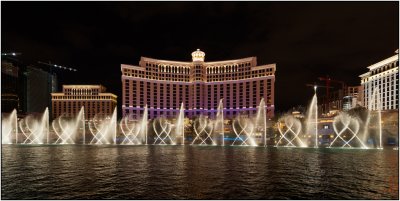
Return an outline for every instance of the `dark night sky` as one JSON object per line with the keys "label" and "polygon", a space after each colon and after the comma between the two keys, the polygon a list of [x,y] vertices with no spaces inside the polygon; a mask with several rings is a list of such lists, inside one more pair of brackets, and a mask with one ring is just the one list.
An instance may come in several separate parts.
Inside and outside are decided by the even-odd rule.
{"label": "dark night sky", "polygon": [[206,52],[206,61],[225,60],[256,56],[259,64],[277,63],[275,102],[277,111],[284,111],[294,106],[308,104],[314,90],[304,85],[318,81],[316,77],[328,75],[334,79],[346,81],[350,85],[356,85],[360,83],[359,75],[367,71],[367,66],[393,55],[399,44],[399,2],[393,2],[239,2],[107,2],[1,2],[1,44],[2,52],[22,52],[20,58],[27,62],[48,61],[61,65],[77,68],[77,73],[58,73],[60,84],[103,84],[111,92],[116,93],[119,97],[119,106],[121,93],[120,64],[124,63],[137,65],[141,56],[170,60],[191,61],[190,53],[198,48]]}

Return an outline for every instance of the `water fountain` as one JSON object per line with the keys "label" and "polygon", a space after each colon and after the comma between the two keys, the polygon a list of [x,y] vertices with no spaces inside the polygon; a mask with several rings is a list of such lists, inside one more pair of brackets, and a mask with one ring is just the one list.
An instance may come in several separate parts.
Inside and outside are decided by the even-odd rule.
{"label": "water fountain", "polygon": [[277,142],[275,146],[278,147],[278,146],[291,147],[307,147],[307,146],[299,136],[300,133],[302,129],[302,126],[300,120],[296,118],[291,115],[284,115],[286,116],[280,118],[278,121],[278,130],[280,134],[280,138]]}
{"label": "water fountain", "polygon": [[184,119],[184,105],[185,104],[181,103],[181,107],[180,108],[178,117],[175,123],[175,131],[177,138],[181,138],[181,145],[184,145],[185,141],[184,128],[185,130]]}
{"label": "water fountain", "polygon": [[232,126],[233,130],[236,136],[236,137],[233,142],[232,145],[257,146],[257,145],[253,137],[254,131],[254,126],[251,120],[250,119],[243,116],[239,116],[233,121]]}
{"label": "water fountain", "polygon": [[116,137],[117,115],[116,108],[115,108],[111,117],[103,115],[97,114],[94,117],[88,124],[89,130],[93,137],[92,138],[89,144],[116,144]]}
{"label": "water fountain", "polygon": [[144,113],[141,121],[133,121],[129,116],[125,116],[125,117],[121,119],[119,126],[121,131],[123,135],[123,139],[121,143],[119,144],[128,145],[134,145],[147,144],[147,123],[148,113],[147,106],[145,106]]}
{"label": "water fountain", "polygon": [[17,137],[18,129],[17,115],[17,111],[14,109],[11,113],[3,116],[2,119],[2,144],[12,144],[13,140],[14,137],[15,139],[16,144],[18,139]]}
{"label": "water fountain", "polygon": [[359,131],[360,127],[360,124],[358,119],[354,117],[352,117],[346,113],[342,112],[334,118],[333,123],[334,132],[336,133],[336,136],[332,142],[330,143],[329,148],[331,148],[333,144],[334,146],[338,144],[337,140],[339,139],[341,140],[339,144],[342,148],[347,147],[351,148],[354,147],[361,147],[365,149],[369,148],[364,144],[364,142],[358,136]]}
{"label": "water fountain", "polygon": [[261,144],[267,145],[267,129],[266,116],[265,103],[263,98],[262,98],[259,105],[257,109],[256,115],[254,118],[250,117],[247,117],[240,115],[233,121],[232,125],[232,129],[236,136],[236,137],[231,145],[248,146],[257,146]]}
{"label": "water fountain", "polygon": [[224,138],[225,140],[225,128],[224,123],[223,106],[223,99],[220,99],[220,101],[217,109],[217,113],[214,125],[214,130],[216,138],[216,142],[220,141],[220,143],[219,144],[223,146],[225,145]]}
{"label": "water fountain", "polygon": [[[42,144],[46,143],[67,144],[87,143],[92,144],[117,144],[117,136],[119,132],[122,139],[118,144],[127,145],[148,144],[148,138],[151,144],[169,144],[173,145],[180,144],[185,145],[185,130],[184,107],[182,102],[177,118],[173,120],[161,117],[152,120],[151,134],[155,138],[149,138],[148,131],[148,110],[146,105],[141,120],[135,121],[125,116],[117,125],[116,107],[110,117],[103,114],[96,114],[94,118],[86,123],[91,137],[86,137],[85,130],[84,108],[82,107],[77,115],[73,117],[61,116],[54,120],[49,129],[49,113],[47,108],[41,115],[29,115],[18,122],[16,110],[2,118],[2,144],[20,143],[27,144]],[[368,114],[366,120],[351,116],[347,113],[341,113],[333,119],[332,125],[334,134],[330,134],[329,147],[352,148],[369,148],[367,142],[373,135],[370,127],[377,128],[375,138],[379,138],[379,144],[376,148],[382,148],[381,103],[379,89],[375,88],[370,99]],[[279,135],[274,147],[319,147],[318,138],[318,124],[317,97],[315,93],[308,109],[304,125],[292,115],[285,115],[277,121]],[[267,127],[265,102],[262,98],[259,105],[255,116],[248,116],[238,115],[232,122],[232,133],[236,135],[231,145],[240,146],[256,146],[267,143]],[[225,145],[225,133],[223,99],[220,99],[215,120],[205,116],[201,116],[194,121],[193,126],[194,137],[189,144],[208,145]],[[315,136],[315,142],[313,142],[312,136]]]}
{"label": "water fountain", "polygon": [[191,144],[208,145],[219,145],[224,146],[225,144],[224,140],[225,136],[225,131],[223,111],[223,99],[220,99],[217,110],[217,115],[216,113],[215,119],[211,119],[202,115],[195,120],[193,125],[193,129],[196,135],[194,139]]}
{"label": "water fountain", "polygon": [[81,139],[84,144],[85,142],[85,124],[84,107],[81,107],[81,108],[78,114],[73,118],[69,118],[63,115],[54,120],[53,119],[52,126],[53,130],[56,135],[56,139],[54,143],[57,144],[74,144],[80,140],[79,138],[81,135],[82,139]]}
{"label": "water fountain", "polygon": [[[372,97],[369,97],[368,113],[366,122],[365,123],[364,132],[365,140],[372,136],[370,136],[370,128],[371,126],[376,127],[378,132],[379,138],[379,145],[377,148],[381,149],[383,148],[382,143],[382,123],[381,116],[382,104],[381,99],[382,97],[377,86],[373,90]],[[375,121],[370,121],[373,117]],[[375,123],[375,124],[372,123],[376,122]]]}
{"label": "water fountain", "polygon": [[194,131],[196,134],[196,136],[192,142],[191,145],[195,144],[204,145],[217,145],[215,137],[215,135],[213,135],[214,123],[213,121],[209,119],[202,115],[199,116],[194,122],[193,127]]}
{"label": "water fountain", "polygon": [[156,136],[153,144],[167,145],[168,144],[174,145],[176,144],[174,136],[173,135],[172,137],[173,133],[171,133],[173,125],[172,124],[170,121],[163,117],[159,117],[154,120],[153,121],[153,131],[154,131]]}
{"label": "water fountain", "polygon": [[259,138],[263,138],[264,140],[264,146],[267,146],[267,121],[266,119],[267,115],[265,107],[265,102],[263,97],[260,101],[259,107],[257,108],[257,112],[256,116],[254,120],[255,124],[254,136],[256,139]]}
{"label": "water fountain", "polygon": [[23,135],[21,141],[22,139],[22,144],[40,144],[49,143],[49,115],[48,108],[46,108],[44,112],[41,116],[42,117],[36,117],[33,115],[29,115],[20,121],[19,122],[19,128]]}
{"label": "water fountain", "polygon": [[318,105],[317,100],[316,85],[314,88],[315,93],[313,97],[307,112],[306,127],[306,132],[305,130],[306,135],[308,135],[315,136],[314,147],[314,148],[318,148]]}

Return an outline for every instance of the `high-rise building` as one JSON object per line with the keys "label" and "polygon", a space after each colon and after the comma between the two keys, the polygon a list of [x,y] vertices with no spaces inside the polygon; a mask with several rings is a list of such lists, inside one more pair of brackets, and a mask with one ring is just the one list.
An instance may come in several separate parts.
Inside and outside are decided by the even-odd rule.
{"label": "high-rise building", "polygon": [[20,109],[19,98],[18,89],[19,67],[13,63],[9,61],[2,59],[1,66],[1,87],[2,85],[1,92],[1,111],[4,112],[8,113],[15,109],[18,110]]}
{"label": "high-rise building", "polygon": [[240,59],[209,62],[205,62],[205,53],[199,50],[192,53],[192,61],[187,62],[162,60],[143,57],[142,56],[138,66],[121,64],[122,80],[122,115],[129,115],[134,118],[138,118],[143,115],[144,108],[147,104],[150,119],[160,116],[171,117],[177,117],[182,102],[183,103],[185,116],[191,118],[202,114],[212,117],[216,115],[218,106],[221,99],[222,99],[224,111],[224,117],[231,118],[239,114],[254,115],[261,100],[264,99],[268,118],[274,116],[274,93],[276,65],[272,64],[257,66],[257,61],[256,57],[251,57]]}
{"label": "high-rise building", "polygon": [[[377,95],[382,105],[382,110],[398,110],[399,106],[399,69],[399,60],[398,49],[395,55],[383,60],[368,67],[369,71],[359,76],[361,79],[361,84],[363,87],[364,93],[363,102],[364,106],[368,108],[373,110],[377,108],[377,104],[370,104],[373,98],[377,99]],[[373,95],[375,88],[378,92],[374,98]],[[376,103],[376,101],[372,101]]]}
{"label": "high-rise building", "polygon": [[62,93],[51,93],[52,99],[52,116],[54,119],[60,116],[60,115],[71,116],[78,114],[82,106],[84,106],[85,118],[86,120],[91,119],[96,115],[112,115],[113,111],[117,104],[117,96],[111,93],[106,93],[106,88],[101,85],[63,85],[63,89]]}
{"label": "high-rise building", "polygon": [[363,87],[361,86],[350,86],[348,87],[347,88],[346,94],[343,98],[343,110],[345,110],[346,111],[356,107],[358,105],[362,105],[363,99]]}
{"label": "high-rise building", "polygon": [[52,74],[42,69],[35,66],[28,66],[25,73],[26,77],[26,113],[40,113],[44,111],[48,107],[50,112],[52,111],[51,104],[51,93],[57,91],[57,78],[56,74]]}

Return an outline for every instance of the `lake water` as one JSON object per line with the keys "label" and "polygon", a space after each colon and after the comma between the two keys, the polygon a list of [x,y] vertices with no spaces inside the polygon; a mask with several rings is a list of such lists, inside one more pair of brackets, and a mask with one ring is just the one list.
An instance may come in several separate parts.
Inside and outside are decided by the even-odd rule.
{"label": "lake water", "polygon": [[177,146],[102,146],[73,145],[2,145],[2,169],[1,194],[3,199],[398,199],[398,151],[391,150],[319,149],[247,147]]}

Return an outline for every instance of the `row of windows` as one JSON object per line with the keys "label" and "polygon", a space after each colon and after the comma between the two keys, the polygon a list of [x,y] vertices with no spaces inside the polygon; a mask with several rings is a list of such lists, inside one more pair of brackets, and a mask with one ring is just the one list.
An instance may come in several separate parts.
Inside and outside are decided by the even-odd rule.
{"label": "row of windows", "polygon": [[74,100],[78,99],[91,100],[95,99],[98,100],[115,100],[116,102],[116,98],[113,96],[82,96],[70,95],[66,95],[64,96],[52,96],[52,99],[55,100]]}
{"label": "row of windows", "polygon": [[[146,69],[153,69],[156,71],[160,70],[161,71],[163,70],[171,72],[173,71],[176,72],[186,71],[185,70],[190,68],[190,66],[177,66],[165,64],[146,63],[145,65]],[[242,63],[231,65],[213,66],[207,66],[207,68],[220,69],[232,69],[237,68],[250,67],[251,65],[252,64],[248,62],[246,63]]]}
{"label": "row of windows", "polygon": [[196,81],[213,82],[218,81],[239,80],[267,76],[271,76],[275,75],[273,73],[257,74],[242,73],[236,74],[232,76],[230,74],[208,75],[205,77],[201,74],[197,74],[192,78],[186,75],[172,74],[162,74],[158,76],[155,75],[151,76],[145,76],[143,75],[135,76],[131,74],[125,73],[124,76],[131,76],[141,78],[153,79],[158,80],[164,81],[165,80],[172,81],[189,82]]}
{"label": "row of windows", "polygon": [[[219,101],[223,97],[228,97],[224,101],[229,105],[236,106],[237,99],[244,101],[239,101],[239,107],[244,106],[254,106],[254,102],[253,98],[257,101],[266,94],[270,104],[272,104],[271,95],[272,97],[272,81],[270,80],[265,81],[263,80],[241,83],[236,83],[221,85],[202,85],[198,84],[194,85],[181,85],[157,83],[149,83],[145,84],[143,81],[133,81],[125,80],[125,88],[123,101],[126,106],[133,105],[142,105],[146,102],[152,106],[156,103],[158,108],[162,105],[176,107],[182,102],[188,105],[190,98],[195,96],[196,106],[201,107],[201,100],[205,103],[204,107],[207,106],[207,102],[211,101],[215,103],[212,98]],[[254,94],[256,96],[252,96],[250,100],[250,94]],[[208,104],[211,109],[212,105]],[[228,99],[232,96],[232,100]]]}
{"label": "row of windows", "polygon": [[371,72],[371,75],[368,77],[366,77],[362,79],[362,83],[368,82],[371,81],[376,81],[386,79],[392,79],[396,80],[398,76],[398,70],[396,69],[391,69],[393,70],[388,70],[384,72],[374,76]]}
{"label": "row of windows", "polygon": [[[54,111],[53,113],[53,117],[54,119],[62,115],[66,117],[72,117],[76,116],[79,112],[79,110],[73,111],[74,110],[70,110],[68,111]],[[90,112],[86,112],[85,111],[84,116],[86,120],[93,118],[96,115],[101,114],[108,115],[112,115],[112,111],[88,111]]]}
{"label": "row of windows", "polygon": [[[161,116],[173,118],[178,116],[180,112],[178,111],[149,111],[148,113],[148,117],[152,119],[153,118]],[[257,111],[255,110],[241,111],[243,110],[235,110],[231,111],[224,111],[224,117],[226,118],[230,118],[235,117],[238,115],[245,115],[253,116],[257,114]],[[213,111],[185,111],[184,114],[185,117],[189,117],[201,115],[206,115],[211,118],[216,116],[217,112],[217,111],[211,112]],[[134,118],[139,118],[143,116],[143,110],[131,110],[128,109],[124,110],[124,116],[128,116],[128,115]],[[271,109],[267,109],[267,113],[269,113],[273,111]]]}
{"label": "row of windows", "polygon": [[399,66],[399,61],[397,61],[386,65],[373,70],[372,72],[371,70],[371,75],[375,75],[381,73]]}
{"label": "row of windows", "polygon": [[371,78],[369,82],[367,83],[380,83],[378,84],[385,82],[389,82],[397,80],[397,78],[398,74],[391,74],[393,75],[383,77],[379,77]]}
{"label": "row of windows", "polygon": [[141,70],[129,69],[125,68],[123,71],[123,76],[129,76],[141,78],[154,79],[160,80],[181,81],[185,82],[196,81],[215,81],[236,80],[250,78],[274,75],[273,69],[269,68],[257,70],[253,70],[253,71],[249,69],[245,71],[220,71],[222,72],[216,71],[214,73],[213,69],[208,69],[203,72],[203,68],[200,66],[195,66],[195,70],[192,72],[194,76],[193,79],[189,70],[182,71],[173,72],[175,71],[168,71],[159,73],[148,71],[148,72]]}
{"label": "row of windows", "polygon": [[68,88],[64,88],[63,92],[67,95],[96,95],[101,91],[98,89],[79,89],[71,88],[73,89]]}
{"label": "row of windows", "polygon": [[267,79],[265,83],[265,81],[266,80],[258,80],[243,82],[232,83],[208,85],[202,84],[197,83],[196,85],[185,85],[166,83],[158,83],[141,81],[133,80],[125,80],[123,88],[127,91],[128,91],[132,90],[133,92],[140,91],[138,92],[145,91],[163,91],[164,89],[167,91],[175,91],[182,90],[195,87],[198,91],[200,88],[200,86],[207,86],[206,88],[210,90],[212,89],[216,90],[231,88],[234,90],[237,87],[241,88],[244,87],[249,88],[252,86],[253,90],[256,87],[260,87],[260,88],[265,86],[265,84],[270,88],[271,87],[273,83],[271,79]]}

